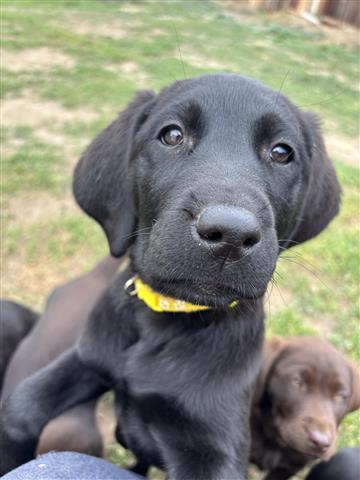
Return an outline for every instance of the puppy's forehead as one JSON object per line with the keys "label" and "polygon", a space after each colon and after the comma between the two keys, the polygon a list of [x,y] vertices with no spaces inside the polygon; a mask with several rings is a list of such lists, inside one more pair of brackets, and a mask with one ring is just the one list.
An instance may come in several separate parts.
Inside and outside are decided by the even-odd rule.
{"label": "puppy's forehead", "polygon": [[280,359],[279,366],[288,367],[295,366],[313,369],[320,372],[332,372],[332,374],[336,374],[347,377],[349,376],[349,371],[346,361],[340,353],[331,346],[323,342],[312,342],[310,341],[306,343],[302,342],[298,345],[294,344],[284,351],[284,353]]}
{"label": "puppy's forehead", "polygon": [[216,74],[214,75],[207,75],[196,77],[190,79],[178,81],[163,90],[163,94],[169,94],[175,96],[180,96],[184,95],[193,96],[199,96],[202,92],[205,97],[209,96],[215,99],[221,97],[234,99],[234,95],[239,98],[245,97],[252,93],[262,96],[266,96],[273,97],[277,93],[254,79],[234,74]]}
{"label": "puppy's forehead", "polygon": [[221,116],[222,123],[226,125],[233,123],[248,123],[272,115],[288,120],[293,119],[293,110],[289,101],[283,96],[253,79],[234,74],[219,74],[217,75],[208,75],[178,82],[163,90],[158,96],[158,107],[163,114],[171,116],[184,115],[195,110],[200,115],[207,117],[209,122],[218,123]]}

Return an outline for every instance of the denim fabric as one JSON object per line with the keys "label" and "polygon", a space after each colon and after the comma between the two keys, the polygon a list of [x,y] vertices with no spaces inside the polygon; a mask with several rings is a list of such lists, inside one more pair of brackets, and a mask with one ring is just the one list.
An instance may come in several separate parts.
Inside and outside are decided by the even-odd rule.
{"label": "denim fabric", "polygon": [[[2,477],[3,480],[140,480],[144,478],[131,472],[119,468],[112,464],[101,459],[82,454],[71,452],[53,452],[41,456],[34,460],[25,464]],[[322,462],[313,468],[306,480],[360,480],[360,448],[345,448],[333,457],[327,462]]]}
{"label": "denim fabric", "polygon": [[2,477],[3,480],[139,480],[144,478],[126,470],[121,469],[110,463],[98,458],[83,454],[72,452],[52,452],[41,456],[19,467]]}

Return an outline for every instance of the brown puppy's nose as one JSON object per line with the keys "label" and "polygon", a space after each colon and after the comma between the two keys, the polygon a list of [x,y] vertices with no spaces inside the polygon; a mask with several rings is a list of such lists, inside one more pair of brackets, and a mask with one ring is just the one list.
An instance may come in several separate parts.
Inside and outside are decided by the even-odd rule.
{"label": "brown puppy's nose", "polygon": [[331,438],[329,434],[321,431],[319,430],[311,430],[311,428],[308,432],[309,439],[311,444],[317,448],[323,451],[330,447],[331,443]]}
{"label": "brown puppy's nose", "polygon": [[196,225],[197,231],[204,245],[211,247],[212,252],[220,255],[225,251],[229,250],[229,247],[235,247],[238,256],[248,252],[259,242],[261,238],[260,227],[254,214],[245,209],[237,207],[222,205],[214,205],[204,209],[199,216]]}

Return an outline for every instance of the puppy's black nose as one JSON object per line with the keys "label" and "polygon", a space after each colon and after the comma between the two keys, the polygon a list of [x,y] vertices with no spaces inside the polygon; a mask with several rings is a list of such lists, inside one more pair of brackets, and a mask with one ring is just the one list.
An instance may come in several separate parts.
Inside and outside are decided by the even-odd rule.
{"label": "puppy's black nose", "polygon": [[197,220],[196,228],[199,235],[204,244],[210,247],[213,253],[220,255],[231,246],[236,248],[237,252],[237,256],[251,250],[261,239],[260,227],[254,214],[245,209],[237,207],[222,205],[214,205],[206,208],[202,211]]}

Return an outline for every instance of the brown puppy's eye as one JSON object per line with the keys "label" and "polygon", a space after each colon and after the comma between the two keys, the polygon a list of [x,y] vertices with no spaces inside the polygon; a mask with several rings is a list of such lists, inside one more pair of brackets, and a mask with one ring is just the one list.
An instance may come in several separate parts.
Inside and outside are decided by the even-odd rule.
{"label": "brown puppy's eye", "polygon": [[183,133],[181,129],[177,126],[173,125],[172,125],[165,127],[160,133],[160,134],[159,138],[164,145],[172,146],[176,146],[182,143],[183,141]]}
{"label": "brown puppy's eye", "polygon": [[301,387],[303,384],[304,383],[302,379],[299,375],[293,375],[291,378],[291,384],[296,387]]}
{"label": "brown puppy's eye", "polygon": [[272,149],[270,153],[270,157],[274,162],[281,163],[285,164],[290,162],[293,159],[294,153],[293,149],[289,146],[285,144],[276,144]]}
{"label": "brown puppy's eye", "polygon": [[334,400],[338,403],[342,403],[343,402],[347,399],[347,395],[343,393],[340,392],[338,393],[334,396]]}

